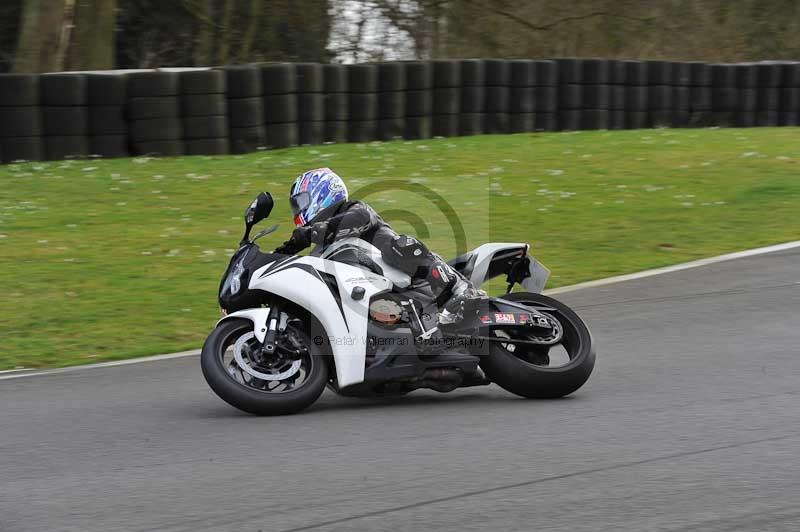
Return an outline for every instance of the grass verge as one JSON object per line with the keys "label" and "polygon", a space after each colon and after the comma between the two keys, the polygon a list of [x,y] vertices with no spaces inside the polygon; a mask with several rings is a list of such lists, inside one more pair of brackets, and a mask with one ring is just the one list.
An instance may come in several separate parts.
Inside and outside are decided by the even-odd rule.
{"label": "grass verge", "polygon": [[[485,241],[528,241],[534,246],[534,254],[553,270],[550,287],[614,275],[800,238],[800,128],[759,129],[658,130],[509,135],[421,141],[321,146],[221,157],[144,158],[12,164],[0,167],[0,339],[0,368],[59,366],[198,348],[218,316],[216,297],[217,283],[239,238],[242,212],[257,191],[272,190],[277,202],[271,221],[282,221],[282,230],[263,241],[266,249],[288,237],[291,224],[286,197],[291,180],[304,169],[328,165],[345,178],[353,196],[369,192],[368,200],[402,231],[415,232],[445,257],[457,251],[452,222],[429,194],[438,193],[457,213],[471,248]],[[411,185],[401,191],[395,182]]]}

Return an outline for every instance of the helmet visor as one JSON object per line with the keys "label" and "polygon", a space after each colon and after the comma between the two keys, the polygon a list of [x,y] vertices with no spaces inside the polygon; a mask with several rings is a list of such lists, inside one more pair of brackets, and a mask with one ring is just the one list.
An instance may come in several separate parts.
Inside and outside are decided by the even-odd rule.
{"label": "helmet visor", "polygon": [[309,207],[310,203],[310,194],[304,191],[290,197],[290,203],[293,213],[295,216],[304,211]]}

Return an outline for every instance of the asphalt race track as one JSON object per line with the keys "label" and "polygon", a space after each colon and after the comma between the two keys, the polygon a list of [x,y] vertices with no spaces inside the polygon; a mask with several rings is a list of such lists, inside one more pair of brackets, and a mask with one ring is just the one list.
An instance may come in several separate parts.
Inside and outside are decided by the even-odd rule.
{"label": "asphalt race track", "polygon": [[570,398],[548,401],[520,400],[495,386],[467,389],[444,395],[422,390],[397,400],[348,400],[328,393],[304,415],[272,419],[242,415],[216,398],[205,384],[195,357],[0,381],[0,531],[288,531],[292,530],[587,531],[800,531],[800,248],[559,295],[586,318],[598,342],[598,365],[586,386]]}

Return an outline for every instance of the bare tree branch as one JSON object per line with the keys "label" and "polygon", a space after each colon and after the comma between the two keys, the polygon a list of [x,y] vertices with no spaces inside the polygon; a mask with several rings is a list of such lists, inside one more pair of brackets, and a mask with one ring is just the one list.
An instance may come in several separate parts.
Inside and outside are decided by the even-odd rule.
{"label": "bare tree branch", "polygon": [[181,4],[187,13],[197,20],[217,30],[221,29],[223,26],[217,23],[205,14],[206,12],[205,8],[199,4],[199,0],[181,0]]}
{"label": "bare tree branch", "polygon": [[550,22],[546,24],[538,25],[532,23],[508,11],[496,8],[474,0],[465,0],[465,2],[474,6],[491,12],[509,19],[533,31],[549,31],[560,25],[567,23],[601,17],[617,18],[634,21],[642,23],[647,23],[656,20],[656,17],[640,18],[622,14],[605,11],[597,11],[579,15],[567,16]]}

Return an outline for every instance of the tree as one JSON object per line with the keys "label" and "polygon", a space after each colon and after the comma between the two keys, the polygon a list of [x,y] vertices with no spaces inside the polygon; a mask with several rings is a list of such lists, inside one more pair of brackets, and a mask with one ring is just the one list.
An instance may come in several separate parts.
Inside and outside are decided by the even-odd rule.
{"label": "tree", "polygon": [[119,32],[116,58],[118,68],[146,68],[158,66],[196,66],[265,61],[326,61],[330,59],[327,47],[331,22],[328,0],[181,0],[166,4],[161,0],[120,0],[120,13],[118,19]]}
{"label": "tree", "polygon": [[116,35],[117,0],[77,0],[74,9],[74,25],[69,43],[66,67],[71,70],[98,70],[114,68],[114,58]]}
{"label": "tree", "polygon": [[114,67],[114,49],[117,0],[11,0],[5,7],[7,14],[16,14],[18,22],[13,24],[5,17],[0,18],[0,23],[13,27],[17,36],[13,51],[6,51],[7,61],[15,72],[41,72],[65,70],[107,69]]}
{"label": "tree", "polygon": [[13,67],[13,72],[36,72],[60,70],[63,65],[63,60],[67,44],[65,40],[65,35],[69,30],[69,19],[72,9],[72,0],[25,0],[22,7],[16,51]]}
{"label": "tree", "polygon": [[0,72],[5,72],[9,70],[13,67],[15,52],[18,40],[20,17],[22,6],[22,0],[5,0],[0,2]]}
{"label": "tree", "polygon": [[[743,61],[796,58],[800,51],[800,2],[793,0],[658,0],[644,2],[636,0],[528,0],[523,2],[508,0],[340,0],[368,7],[367,20],[382,15],[392,28],[405,32],[418,58],[454,57],[517,57],[540,58],[565,56],[720,61]],[[361,44],[350,49],[343,57],[357,55],[371,49],[366,37]]]}

